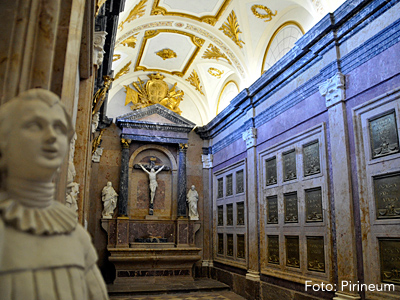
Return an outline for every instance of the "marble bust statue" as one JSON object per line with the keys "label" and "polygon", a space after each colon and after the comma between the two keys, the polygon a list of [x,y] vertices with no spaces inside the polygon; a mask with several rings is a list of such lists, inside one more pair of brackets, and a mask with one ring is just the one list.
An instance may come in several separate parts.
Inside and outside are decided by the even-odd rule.
{"label": "marble bust statue", "polygon": [[54,199],[55,189],[53,178],[63,161],[74,133],[71,121],[57,95],[44,89],[33,89],[22,93],[0,107],[0,173],[1,177],[0,214],[0,299],[5,300],[37,299],[46,300],[72,299],[76,300],[97,299],[109,299],[104,282],[96,264],[97,256],[89,235],[77,221],[75,212]]}

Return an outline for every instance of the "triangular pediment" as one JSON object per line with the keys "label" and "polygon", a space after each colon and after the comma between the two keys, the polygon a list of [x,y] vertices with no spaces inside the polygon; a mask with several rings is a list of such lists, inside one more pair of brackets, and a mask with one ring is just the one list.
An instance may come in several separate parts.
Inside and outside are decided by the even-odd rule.
{"label": "triangular pediment", "polygon": [[118,126],[122,123],[142,122],[152,124],[174,124],[179,126],[188,127],[195,127],[195,124],[183,117],[163,106],[159,104],[155,104],[141,109],[138,109],[127,114],[122,115],[116,118],[116,122]]}

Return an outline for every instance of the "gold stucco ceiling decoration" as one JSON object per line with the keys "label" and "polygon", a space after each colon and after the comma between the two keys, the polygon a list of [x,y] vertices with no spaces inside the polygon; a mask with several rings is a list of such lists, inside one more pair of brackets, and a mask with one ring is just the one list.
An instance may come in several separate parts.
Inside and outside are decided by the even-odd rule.
{"label": "gold stucco ceiling decoration", "polygon": [[225,0],[222,4],[217,12],[214,16],[210,16],[210,15],[200,17],[187,13],[167,11],[165,8],[160,6],[160,0],[155,0],[152,8],[151,15],[156,15],[177,16],[187,18],[189,18],[197,21],[206,23],[210,25],[214,26],[228,6],[230,4],[231,0]]}
{"label": "gold stucco ceiling decoration", "polygon": [[130,12],[127,18],[122,22],[120,24],[118,27],[119,30],[123,30],[123,25],[143,16],[145,13],[145,8],[147,0],[141,0]]}
{"label": "gold stucco ceiling decoration", "polygon": [[228,57],[223,53],[221,51],[219,48],[211,44],[210,44],[208,48],[204,53],[202,57],[202,58],[209,59],[215,59],[217,60],[222,59],[226,60],[229,64],[232,64]]}
{"label": "gold stucco ceiling decoration", "polygon": [[185,80],[189,82],[190,82],[191,85],[195,87],[195,89],[201,93],[203,96],[204,94],[202,90],[202,86],[200,84],[200,79],[196,71],[194,70],[193,70],[189,77]]}
{"label": "gold stucco ceiling decoration", "polygon": [[116,80],[122,76],[128,73],[130,70],[131,61],[125,65],[116,75],[114,79],[115,80]]}
{"label": "gold stucco ceiling decoration", "polygon": [[136,47],[137,37],[138,33],[135,34],[127,38],[120,43],[124,46],[130,47],[134,49]]}
{"label": "gold stucco ceiling decoration", "polygon": [[240,39],[239,34],[243,32],[239,29],[239,26],[235,12],[232,9],[232,11],[228,17],[227,20],[219,29],[220,30],[227,36],[232,40],[241,48],[244,47],[241,45],[246,43]]}
{"label": "gold stucco ceiling decoration", "polygon": [[[265,22],[268,22],[272,20],[272,17],[277,15],[277,11],[276,10],[274,14],[267,6],[261,5],[253,5],[251,8],[251,9],[253,13],[257,18],[264,19]],[[265,12],[265,14],[258,12],[258,9],[264,10]]]}
{"label": "gold stucco ceiling decoration", "polygon": [[113,62],[114,62],[120,59],[121,58],[121,54],[114,54],[113,57]]}
{"label": "gold stucco ceiling decoration", "polygon": [[[199,38],[194,35],[190,33],[174,29],[159,29],[157,30],[150,30],[146,31],[144,37],[142,41],[141,48],[139,52],[138,58],[136,62],[135,71],[149,71],[162,72],[183,77],[198,54],[201,48],[205,41],[204,39]],[[140,64],[144,56],[144,51],[146,47],[148,40],[155,37],[162,32],[181,35],[189,37],[191,41],[195,47],[194,51],[192,52],[187,62],[180,71],[174,71],[166,70],[155,68],[148,68]]]}
{"label": "gold stucco ceiling decoration", "polygon": [[184,91],[176,89],[177,83],[174,84],[170,90],[167,83],[163,79],[166,77],[159,73],[148,75],[149,79],[146,83],[139,78],[138,82],[133,82],[132,85],[134,89],[128,85],[124,85],[126,93],[125,106],[132,102],[131,109],[134,110],[150,106],[156,104],[160,104],[180,115],[182,112],[179,108],[180,101],[183,101]]}
{"label": "gold stucco ceiling decoration", "polygon": [[169,59],[171,59],[177,57],[177,54],[171,49],[163,49],[159,51],[155,54],[159,56],[164,60]]}
{"label": "gold stucco ceiling decoration", "polygon": [[224,72],[222,69],[222,71],[212,67],[211,67],[208,69],[208,73],[213,76],[217,78],[221,78],[221,77]]}

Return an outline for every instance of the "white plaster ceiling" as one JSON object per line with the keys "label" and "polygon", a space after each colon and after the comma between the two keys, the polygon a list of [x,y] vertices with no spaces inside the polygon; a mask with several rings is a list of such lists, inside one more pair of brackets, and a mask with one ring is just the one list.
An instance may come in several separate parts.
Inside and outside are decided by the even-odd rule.
{"label": "white plaster ceiling", "polygon": [[[106,115],[114,118],[130,111],[129,105],[125,106],[125,86],[139,80],[148,81],[148,75],[159,72],[163,75],[170,88],[176,83],[178,90],[185,91],[180,107],[183,116],[200,126],[206,124],[216,116],[218,101],[227,83],[234,81],[240,90],[249,86],[261,75],[266,48],[277,30],[284,24],[296,23],[306,32],[323,16],[337,7],[344,0],[203,0],[199,1],[177,0],[126,0],[125,9],[119,16],[119,27],[116,39],[113,64],[114,76],[118,74],[121,70],[125,70],[124,74],[116,79],[110,91]],[[234,12],[239,30],[239,41],[235,41],[225,34],[221,28],[232,12]],[[256,17],[252,10],[253,5],[268,7],[275,14],[270,21]],[[199,79],[199,85],[193,85],[188,79],[194,71]],[[156,53],[162,50],[175,54],[165,60]],[[223,102],[218,108],[219,112],[230,102],[223,95]],[[220,57],[206,56],[216,48],[219,52]],[[234,97],[233,88],[229,88],[229,97]],[[258,7],[257,12],[264,15],[266,11]]]}

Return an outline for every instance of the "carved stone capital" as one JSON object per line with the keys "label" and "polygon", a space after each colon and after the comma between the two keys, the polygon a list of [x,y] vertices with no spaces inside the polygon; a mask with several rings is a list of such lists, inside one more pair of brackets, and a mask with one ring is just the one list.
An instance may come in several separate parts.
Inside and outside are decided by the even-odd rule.
{"label": "carved stone capital", "polygon": [[184,143],[180,143],[179,146],[179,151],[182,152],[186,152],[188,148],[188,144]]}
{"label": "carved stone capital", "polygon": [[102,64],[105,51],[103,50],[106,38],[107,32],[105,31],[96,31],[94,34],[94,56],[93,54],[94,60],[94,64],[98,67]]}
{"label": "carved stone capital", "polygon": [[249,148],[255,146],[257,141],[256,142],[257,134],[257,129],[253,127],[246,130],[246,131],[242,133],[242,137],[245,142],[246,140],[246,147]]}
{"label": "carved stone capital", "polygon": [[121,138],[121,142],[122,148],[126,148],[125,149],[129,148],[129,146],[131,142],[131,140],[129,139]]}
{"label": "carved stone capital", "polygon": [[328,108],[340,102],[345,100],[345,77],[342,73],[337,73],[337,74],[320,85],[319,88],[320,94],[324,97],[326,101],[326,105]]}
{"label": "carved stone capital", "polygon": [[211,154],[202,154],[201,156],[204,170],[205,169],[209,169],[213,167],[213,155]]}

